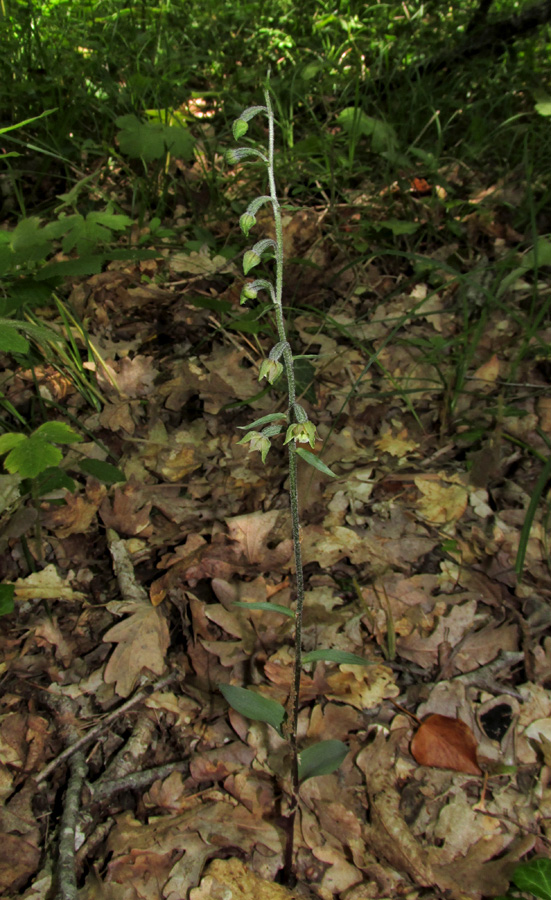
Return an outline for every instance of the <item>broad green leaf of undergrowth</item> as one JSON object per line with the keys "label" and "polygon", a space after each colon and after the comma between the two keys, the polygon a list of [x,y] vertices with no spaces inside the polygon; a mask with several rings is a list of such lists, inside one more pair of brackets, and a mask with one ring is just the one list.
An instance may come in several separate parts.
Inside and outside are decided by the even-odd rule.
{"label": "broad green leaf of undergrowth", "polygon": [[76,247],[77,251],[81,255],[88,253],[97,246],[112,241],[112,231],[121,232],[134,223],[128,216],[115,214],[107,211],[89,212],[85,218],[79,214],[63,217],[59,220],[64,226],[65,237],[62,242],[62,249],[66,254]]}
{"label": "broad green leaf of undergrowth", "polygon": [[[76,485],[73,479],[68,475],[66,471],[58,466],[47,468],[34,478],[32,484],[32,489],[34,497],[42,497],[55,491],[66,490],[72,493],[75,491]],[[22,487],[26,490],[31,490],[31,485],[23,483]]]}
{"label": "broad green leaf of undergrowth", "polygon": [[8,321],[0,323],[0,351],[18,354],[26,354],[29,349],[29,342]]}
{"label": "broad green leaf of undergrowth", "polygon": [[315,744],[300,752],[299,759],[299,780],[303,781],[316,776],[330,774],[336,770],[342,763],[348,752],[348,746],[341,741],[337,740],[326,740]]}
{"label": "broad green leaf of undergrowth", "polygon": [[69,444],[82,441],[82,437],[71,428],[70,426],[63,422],[52,421],[44,423],[35,430],[34,435],[38,436],[43,439],[57,443],[64,444]]}
{"label": "broad green leaf of undergrowth", "polygon": [[9,473],[17,473],[23,478],[29,478],[33,479],[50,467],[57,467],[62,458],[62,452],[49,441],[61,444],[69,444],[83,440],[71,427],[61,422],[49,422],[42,425],[30,436],[19,433],[10,432],[0,436],[0,454],[8,453],[3,464]]}
{"label": "broad green leaf of undergrowth", "polygon": [[162,128],[159,123],[143,123],[133,113],[116,118],[116,124],[120,130],[117,137],[121,151],[132,158],[141,158],[146,162],[151,162],[162,157],[166,152],[162,131]]}
{"label": "broad green leaf of undergrowth", "polygon": [[40,219],[37,217],[30,217],[21,220],[11,234],[11,248],[15,256],[15,262],[24,261],[24,262],[44,260],[52,250],[52,244],[46,233],[40,224]]}
{"label": "broad green leaf of undergrowth", "polygon": [[537,858],[521,864],[514,870],[512,881],[519,890],[531,893],[541,900],[551,900],[551,860],[546,858]]}
{"label": "broad green leaf of undergrowth", "polygon": [[280,703],[265,697],[254,691],[236,686],[220,684],[219,688],[229,705],[239,713],[247,718],[257,721],[265,722],[273,727],[282,736],[281,726],[285,717],[285,709]]}
{"label": "broad green leaf of undergrowth", "polygon": [[[20,439],[6,457],[4,465],[9,473],[18,473],[23,478],[34,478],[50,466],[57,466],[63,457],[61,451],[45,440],[35,435],[28,437],[22,434],[14,436]],[[0,453],[7,452],[1,440],[11,435],[2,435],[0,439]]]}
{"label": "broad green leaf of undergrowth", "polygon": [[353,107],[343,109],[337,118],[337,123],[348,133],[371,138],[372,151],[379,154],[387,151],[397,150],[398,142],[395,130],[390,124],[367,115],[363,110]]}
{"label": "broad green leaf of undergrowth", "polygon": [[157,122],[141,122],[135,115],[129,114],[117,118],[116,123],[120,130],[117,135],[118,142],[122,152],[133,158],[141,158],[148,163],[161,158],[168,152],[189,160],[193,155],[194,139],[188,130],[181,126],[172,126]]}

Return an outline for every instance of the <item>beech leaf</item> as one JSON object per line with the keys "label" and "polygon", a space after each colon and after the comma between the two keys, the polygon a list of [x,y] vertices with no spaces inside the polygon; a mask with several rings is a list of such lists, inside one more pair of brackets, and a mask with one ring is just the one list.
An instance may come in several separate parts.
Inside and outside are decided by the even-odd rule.
{"label": "beech leaf", "polygon": [[451,769],[469,774],[481,775],[482,771],[478,765],[476,753],[477,744],[471,729],[467,724],[458,719],[437,714],[432,714],[421,724],[412,741],[410,749],[413,756],[420,765]]}

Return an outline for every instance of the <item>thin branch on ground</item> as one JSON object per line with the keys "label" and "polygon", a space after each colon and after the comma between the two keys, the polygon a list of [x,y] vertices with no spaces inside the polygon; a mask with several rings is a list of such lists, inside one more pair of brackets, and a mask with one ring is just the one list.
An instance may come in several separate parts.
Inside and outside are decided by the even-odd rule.
{"label": "thin branch on ground", "polygon": [[155,692],[164,688],[170,683],[177,678],[178,672],[173,672],[158,681],[141,689],[131,698],[105,717],[102,722],[90,730],[87,734],[75,741],[72,745],[67,747],[42,770],[36,777],[36,783],[40,784],[46,780],[59,765],[96,738],[102,735],[110,724],[119,718]]}

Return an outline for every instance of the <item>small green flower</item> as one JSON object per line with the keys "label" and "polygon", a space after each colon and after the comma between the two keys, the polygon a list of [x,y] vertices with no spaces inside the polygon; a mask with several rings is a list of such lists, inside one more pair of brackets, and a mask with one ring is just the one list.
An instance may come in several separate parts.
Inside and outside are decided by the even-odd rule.
{"label": "small green flower", "polygon": [[267,436],[259,432],[251,431],[244,436],[241,440],[236,443],[241,444],[250,443],[249,452],[257,451],[261,453],[262,462],[265,462],[267,454],[271,446],[271,442]]}
{"label": "small green flower", "polygon": [[307,420],[306,422],[293,424],[288,427],[284,444],[286,444],[293,440],[298,443],[309,443],[312,448],[314,448],[317,436],[315,427],[313,423]]}
{"label": "small green flower", "polygon": [[283,365],[278,361],[270,359],[264,359],[260,367],[258,380],[261,381],[265,376],[269,383],[273,384],[283,371]]}

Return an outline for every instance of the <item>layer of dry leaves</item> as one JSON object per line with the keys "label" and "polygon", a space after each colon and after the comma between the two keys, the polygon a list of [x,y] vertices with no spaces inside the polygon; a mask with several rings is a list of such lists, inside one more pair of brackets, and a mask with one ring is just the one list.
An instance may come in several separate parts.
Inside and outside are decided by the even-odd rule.
{"label": "layer of dry leaves", "polygon": [[[356,900],[408,897],[483,898],[505,891],[514,862],[534,849],[548,856],[551,809],[551,648],[546,523],[538,512],[528,544],[524,579],[519,583],[514,570],[521,526],[542,464],[523,445],[547,457],[551,410],[545,367],[525,359],[516,371],[515,386],[505,385],[521,336],[519,326],[529,285],[511,288],[509,317],[497,306],[489,312],[462,374],[453,358],[464,324],[457,282],[433,286],[407,278],[392,260],[350,265],[314,210],[286,215],[288,257],[307,255],[319,268],[288,267],[288,287],[297,309],[293,346],[311,358],[313,386],[304,385],[303,402],[323,439],[317,450],[337,476],[331,481],[306,465],[300,472],[306,586],[304,649],[334,648],[364,655],[367,667],[321,663],[304,667],[300,746],[337,737],[351,749],[338,772],[304,782],[296,834],[296,891],[274,884],[281,867],[288,772],[285,744],[272,729],[229,710],[216,685],[248,685],[285,704],[292,679],[292,622],[280,614],[239,608],[234,601],[294,603],[284,454],[272,449],[265,466],[238,443],[240,426],[284,403],[283,394],[259,395],[258,367],[270,344],[229,327],[241,293],[238,269],[204,251],[132,267],[121,263],[73,288],[71,297],[106,365],[96,375],[107,402],[93,414],[69,384],[62,402],[94,437],[70,452],[118,462],[128,481],[111,488],[81,477],[76,493],[43,499],[40,557],[25,509],[3,517],[1,577],[16,584],[16,613],[1,619],[0,782],[0,894],[44,900],[55,896],[56,849],[68,775],[66,750],[83,738],[88,773],[80,801],[76,864],[80,900],[165,900],[312,896]],[[467,220],[470,241],[497,259],[519,238],[495,221],[486,211]],[[33,387],[28,374],[14,371],[7,397],[22,409]],[[437,228],[435,205],[425,198],[409,201],[408,213]],[[347,210],[346,231],[352,234],[365,212],[360,204]],[[428,355],[426,347],[440,337],[453,349]],[[484,277],[484,257],[473,249],[475,279]],[[414,317],[388,338],[403,315],[416,309]],[[228,313],[212,307],[214,301],[228,300]],[[449,258],[455,247],[440,248],[438,258]],[[466,436],[476,428],[482,435],[473,445]],[[46,371],[42,391],[53,391]]]}

